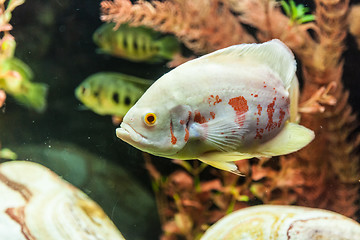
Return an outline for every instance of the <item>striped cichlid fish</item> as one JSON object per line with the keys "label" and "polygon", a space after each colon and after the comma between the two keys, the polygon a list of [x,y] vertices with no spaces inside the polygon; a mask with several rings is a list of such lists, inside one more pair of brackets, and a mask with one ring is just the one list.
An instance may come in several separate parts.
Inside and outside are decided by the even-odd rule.
{"label": "striped cichlid fish", "polygon": [[84,105],[96,113],[102,115],[110,115],[122,118],[127,112],[136,102],[153,82],[153,81],[140,78],[120,73],[110,72],[99,72],[88,77],[76,88],[75,95]]}
{"label": "striped cichlid fish", "polygon": [[240,174],[234,161],[256,157],[268,157],[289,154],[302,148],[312,141],[314,137],[314,132],[297,123],[298,91],[298,81],[295,73],[296,69],[296,63],[293,53],[279,40],[275,40],[260,44],[241,44],[222,49],[187,62],[181,65],[164,75],[151,86],[125,116],[121,125],[116,131],[118,137],[137,148],[158,156],[185,160],[190,159],[198,159],[217,168]]}
{"label": "striped cichlid fish", "polygon": [[115,24],[113,23],[105,23],[96,30],[93,35],[93,42],[100,47],[100,52],[101,52],[136,62],[144,62],[153,63],[161,61],[165,59],[171,60],[175,54],[180,52],[180,45],[176,37],[172,36],[162,36],[161,33],[155,31],[149,28],[143,26],[135,27],[131,27],[127,24],[120,25],[118,29],[114,30]]}

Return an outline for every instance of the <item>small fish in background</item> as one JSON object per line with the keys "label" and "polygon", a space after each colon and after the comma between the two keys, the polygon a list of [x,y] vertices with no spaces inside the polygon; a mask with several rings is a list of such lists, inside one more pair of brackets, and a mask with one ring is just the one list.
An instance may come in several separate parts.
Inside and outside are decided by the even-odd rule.
{"label": "small fish in background", "polygon": [[131,27],[126,24],[120,25],[118,29],[114,31],[115,23],[105,23],[96,30],[93,35],[93,42],[100,47],[99,53],[100,52],[108,54],[136,62],[142,62],[153,63],[160,62],[164,60],[171,60],[174,56],[180,52],[180,44],[176,37],[172,36],[164,36],[160,33],[143,26],[135,27]]}
{"label": "small fish in background", "polygon": [[88,108],[100,115],[113,115],[113,122],[119,124],[127,112],[150,86],[154,81],[114,72],[99,72],[87,77],[75,90],[75,95],[79,101],[80,101]]}
{"label": "small fish in background", "polygon": [[17,102],[27,107],[35,110],[38,112],[43,112],[46,108],[47,103],[46,102],[48,88],[47,84],[32,82],[33,77],[33,73],[29,66],[19,59],[12,57],[14,58],[10,58],[2,60],[0,64],[0,89],[2,89],[8,94],[12,95]]}
{"label": "small fish in background", "polygon": [[193,159],[198,159],[217,168],[241,175],[233,161],[257,157],[268,157],[288,154],[296,151],[304,147],[314,139],[314,132],[300,125],[296,121],[298,114],[298,81],[295,74],[296,68],[296,62],[293,53],[279,40],[273,40],[262,44],[241,44],[219,50],[183,64],[164,75],[151,86],[125,116],[120,128],[116,128],[116,133],[119,138],[139,149],[154,155],[182,160]]}

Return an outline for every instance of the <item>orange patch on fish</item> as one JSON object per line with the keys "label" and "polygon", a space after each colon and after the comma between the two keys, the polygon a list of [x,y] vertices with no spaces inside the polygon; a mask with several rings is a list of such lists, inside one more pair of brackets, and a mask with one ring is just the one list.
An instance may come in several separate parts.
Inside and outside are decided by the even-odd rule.
{"label": "orange patch on fish", "polygon": [[257,107],[258,111],[258,115],[261,116],[261,114],[262,108],[260,104],[259,103]]}
{"label": "orange patch on fish", "polygon": [[264,129],[260,128],[261,129],[256,129],[256,135],[254,139],[262,139],[262,134],[264,131]]}
{"label": "orange patch on fish", "polygon": [[195,111],[194,122],[196,122],[200,124],[205,123],[207,122],[204,116],[203,117],[199,111]]}
{"label": "orange patch on fish", "polygon": [[177,140],[177,139],[174,135],[172,128],[172,123],[170,123],[170,128],[171,138],[171,142],[174,146],[176,144]]}
{"label": "orange patch on fish", "polygon": [[185,130],[185,134],[184,141],[187,142],[189,138],[189,131],[186,127]]}
{"label": "orange patch on fish", "polygon": [[267,129],[269,131],[273,129],[277,126],[277,123],[273,121],[273,116],[275,109],[274,109],[276,98],[277,97],[274,97],[273,102],[269,104],[267,108],[268,118],[268,122],[266,127],[264,128]]}
{"label": "orange patch on fish", "polygon": [[210,112],[210,114],[213,120],[214,118],[215,120],[215,113],[214,112]]}
{"label": "orange patch on fish", "polygon": [[282,109],[281,107],[280,109],[280,113],[279,118],[278,127],[280,127],[285,115],[285,113]]}
{"label": "orange patch on fish", "polygon": [[238,96],[240,97],[231,98],[228,103],[228,104],[232,106],[236,113],[236,117],[235,121],[241,126],[245,125],[244,124],[245,118],[245,114],[249,109],[248,105],[247,104],[247,100],[242,96]]}
{"label": "orange patch on fish", "polygon": [[209,106],[213,105],[217,105],[215,104],[222,102],[222,98],[221,100],[220,97],[218,95],[214,96],[215,95],[210,95],[210,97],[208,97],[207,101],[209,104]]}

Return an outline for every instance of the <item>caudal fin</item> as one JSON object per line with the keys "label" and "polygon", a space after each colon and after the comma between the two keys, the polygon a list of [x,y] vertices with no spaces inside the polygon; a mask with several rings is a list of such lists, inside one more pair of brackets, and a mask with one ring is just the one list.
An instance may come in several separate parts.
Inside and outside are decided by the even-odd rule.
{"label": "caudal fin", "polygon": [[176,37],[172,36],[165,36],[157,42],[157,44],[159,47],[159,55],[162,57],[170,60],[173,59],[174,55],[175,54],[179,52],[180,52],[180,44]]}

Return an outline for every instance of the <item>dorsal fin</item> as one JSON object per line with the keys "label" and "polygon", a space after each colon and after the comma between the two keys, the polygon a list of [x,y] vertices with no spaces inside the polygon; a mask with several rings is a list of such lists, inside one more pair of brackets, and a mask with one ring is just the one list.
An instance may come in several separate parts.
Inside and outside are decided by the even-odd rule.
{"label": "dorsal fin", "polygon": [[197,59],[198,61],[207,60],[215,60],[216,57],[220,61],[228,58],[233,61],[234,57],[242,61],[245,60],[247,61],[258,62],[261,64],[265,64],[278,74],[285,85],[286,89],[289,89],[292,80],[295,74],[296,68],[296,62],[293,54],[289,48],[283,43],[279,39],[275,39],[261,44],[241,44],[228,47],[203,56]]}
{"label": "dorsal fin", "polygon": [[103,78],[112,79],[116,79],[114,80],[120,79],[126,82],[133,83],[133,84],[142,86],[146,87],[150,87],[154,82],[153,80],[144,79],[142,78],[129,75],[123,73],[115,72],[99,72],[90,76],[89,79],[100,79],[98,78],[105,79]]}

